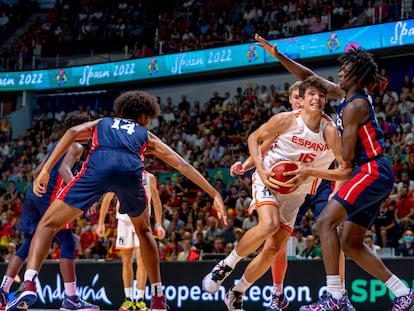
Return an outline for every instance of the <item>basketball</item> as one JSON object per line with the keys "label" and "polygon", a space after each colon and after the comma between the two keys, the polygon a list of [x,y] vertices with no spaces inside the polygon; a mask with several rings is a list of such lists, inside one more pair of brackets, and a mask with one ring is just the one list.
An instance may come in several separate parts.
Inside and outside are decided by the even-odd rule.
{"label": "basketball", "polygon": [[289,171],[295,170],[298,168],[297,164],[289,160],[280,160],[282,161],[278,161],[269,169],[274,173],[273,177],[269,177],[269,180],[276,184],[280,187],[277,191],[282,194],[287,194],[292,192],[298,188],[294,187],[288,183],[290,179],[294,177],[295,176],[284,176],[283,173]]}

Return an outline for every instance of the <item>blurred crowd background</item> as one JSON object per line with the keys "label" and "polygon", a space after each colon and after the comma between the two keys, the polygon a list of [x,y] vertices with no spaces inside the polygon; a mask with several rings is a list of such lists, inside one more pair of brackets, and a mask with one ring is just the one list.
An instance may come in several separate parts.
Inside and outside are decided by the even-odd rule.
{"label": "blurred crowd background", "polygon": [[101,55],[94,61],[107,61],[119,54],[132,58],[194,50],[238,44],[252,41],[255,32],[272,39],[288,38],[300,35],[380,23],[412,18],[413,1],[379,0],[330,0],[270,1],[254,0],[248,1],[222,0],[173,0],[169,1],[155,0],[149,1],[115,0],[57,0],[53,8],[48,10],[43,9],[36,0],[9,1],[0,1],[0,69],[5,70],[45,68],[51,64],[55,67],[57,61],[61,67],[75,64],[73,59],[83,54]]}
{"label": "blurred crowd background", "polygon": [[[252,35],[257,32],[271,39],[288,37],[310,33],[385,22],[411,17],[412,2],[387,0],[381,1],[241,1],[190,0],[186,1],[111,1],[107,0],[57,1],[53,10],[40,10],[35,0],[24,0],[12,6],[0,1],[0,69],[8,71],[23,68],[35,54],[45,57],[109,48],[127,50],[135,57],[213,47],[252,41]],[[208,178],[223,197],[228,215],[228,225],[224,226],[217,218],[210,198],[180,174],[164,175],[174,171],[160,160],[150,157],[145,158],[147,170],[158,176],[159,193],[163,206],[163,225],[167,232],[165,239],[157,239],[161,260],[188,260],[219,258],[231,251],[244,233],[258,222],[255,213],[248,214],[251,197],[251,172],[239,177],[229,178],[223,175],[235,161],[242,161],[248,157],[246,139],[252,131],[274,114],[289,110],[289,82],[280,90],[273,84],[260,84],[250,83],[234,89],[221,89],[219,84],[209,98],[188,98],[185,93],[176,102],[170,97],[158,97],[162,112],[160,117],[151,121],[150,129]],[[396,73],[381,67],[381,74],[386,78],[382,84],[369,91],[376,102],[375,112],[386,136],[384,153],[392,165],[395,176],[394,191],[382,207],[366,237],[366,243],[381,256],[414,256],[413,230],[414,226],[414,77],[407,71],[395,81]],[[51,106],[45,97],[41,98],[33,111],[32,124],[28,124],[26,134],[13,139],[10,122],[5,115],[0,122],[0,260],[6,261],[21,244],[22,236],[18,229],[19,220],[27,184],[32,181],[34,168],[43,160],[52,144],[61,137],[64,118],[71,114],[89,115],[91,119],[111,115],[112,96],[103,93],[100,103]],[[98,238],[95,231],[98,213],[86,215],[74,222],[73,230],[77,241],[77,258],[116,260],[120,257],[114,248],[116,233],[116,214],[112,203],[106,219],[107,230],[104,238]],[[297,220],[291,240],[295,245],[297,258],[320,258],[319,238],[311,210]],[[336,120],[336,108],[339,102],[329,98],[324,111]],[[56,241],[51,247],[49,259],[59,259],[59,245]]]}

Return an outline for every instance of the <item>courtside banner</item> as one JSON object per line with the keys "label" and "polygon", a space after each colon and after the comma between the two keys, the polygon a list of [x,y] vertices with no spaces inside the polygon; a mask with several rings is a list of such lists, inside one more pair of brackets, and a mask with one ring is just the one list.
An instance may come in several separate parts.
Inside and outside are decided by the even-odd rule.
{"label": "courtside banner", "polygon": [[[232,285],[235,279],[240,278],[245,267],[249,261],[242,261],[215,295],[204,293],[201,288],[201,281],[203,277],[215,265],[215,261],[196,261],[191,263],[185,262],[161,262],[161,270],[165,295],[171,310],[200,311],[225,310],[223,299],[226,290]],[[118,310],[124,298],[120,261],[106,262],[79,260],[76,266],[78,291],[85,300],[98,305],[104,310]],[[290,303],[289,310],[298,310],[301,305],[315,301],[324,289],[325,277],[322,260],[289,260],[284,292]],[[346,279],[348,294],[356,309],[367,311],[390,310],[392,296],[382,282],[372,278],[351,261],[347,260],[346,273]],[[59,263],[49,261],[43,265],[37,285],[38,300],[34,308],[45,309],[58,309],[64,294],[64,284],[59,272]],[[254,311],[264,310],[270,303],[272,291],[272,283],[270,271],[249,289],[245,296],[244,306],[246,310]],[[414,287],[414,259],[385,259],[385,264],[409,286]],[[150,289],[148,285],[145,292],[146,300],[150,301]],[[2,273],[6,272],[6,264],[2,264],[0,268]],[[11,289],[17,289],[17,284]]]}
{"label": "courtside banner", "polygon": [[[0,91],[53,90],[72,88],[79,90],[92,86],[106,85],[129,82],[136,82],[162,78],[170,78],[185,75],[203,74],[214,71],[218,72],[239,68],[253,67],[279,61],[270,56],[254,42],[249,43],[224,47],[164,55],[99,64],[51,69],[0,73]],[[339,55],[353,46],[361,46],[366,49],[371,50],[395,47],[403,47],[414,43],[414,19],[402,21],[354,28],[281,39],[270,42],[277,43],[280,50],[288,56],[294,59],[304,59],[318,57],[328,57],[334,55]]]}

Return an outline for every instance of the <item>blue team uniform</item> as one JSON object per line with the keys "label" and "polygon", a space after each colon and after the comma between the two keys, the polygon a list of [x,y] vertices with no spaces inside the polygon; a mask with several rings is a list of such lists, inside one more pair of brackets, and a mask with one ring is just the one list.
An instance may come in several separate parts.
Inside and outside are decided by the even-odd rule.
{"label": "blue team uniform", "polygon": [[353,160],[353,173],[351,179],[346,182],[335,195],[334,198],[344,206],[348,214],[348,220],[368,228],[372,223],[378,212],[381,204],[391,193],[394,181],[394,176],[390,164],[383,154],[384,139],[384,135],[375,117],[373,107],[372,98],[368,95],[361,93],[355,95],[347,100],[345,99],[338,107],[337,127],[341,134],[343,133],[342,118],[345,107],[352,101],[357,98],[361,98],[367,101],[370,105],[370,112],[368,120],[359,127],[358,137],[355,149],[355,156]]}
{"label": "blue team uniform", "polygon": [[[299,224],[309,208],[313,210],[314,219],[317,220],[320,214],[327,204],[330,195],[333,191],[335,186],[335,182],[333,181],[323,179],[317,188],[315,193],[307,194],[303,203],[300,208],[296,219],[296,223]],[[334,161],[330,168],[334,168]]]}
{"label": "blue team uniform", "polygon": [[132,121],[119,118],[107,117],[100,120],[96,125],[93,132],[92,145],[87,158],[83,165],[81,170],[70,183],[66,185],[56,197],[71,206],[80,209],[85,212],[91,205],[99,200],[104,193],[109,192],[114,192],[117,196],[120,202],[120,213],[125,213],[133,217],[139,216],[145,209],[147,205],[145,192],[142,182],[142,172],[144,165],[141,160],[141,155],[145,152],[148,141],[148,134],[147,129]]}
{"label": "blue team uniform", "polygon": [[[63,180],[59,172],[59,168],[63,160],[63,155],[62,157],[51,170],[46,192],[40,198],[33,193],[33,186],[31,183],[29,186],[24,199],[22,213],[21,212],[19,227],[20,231],[24,233],[24,239],[21,247],[17,250],[16,255],[20,257],[23,261],[27,258],[31,241],[40,220],[57,195],[57,193],[63,184]],[[56,235],[60,243],[61,251],[61,258],[74,259],[75,241],[71,230],[61,230]],[[55,143],[52,147],[47,156],[48,159],[55,148],[57,143]]]}

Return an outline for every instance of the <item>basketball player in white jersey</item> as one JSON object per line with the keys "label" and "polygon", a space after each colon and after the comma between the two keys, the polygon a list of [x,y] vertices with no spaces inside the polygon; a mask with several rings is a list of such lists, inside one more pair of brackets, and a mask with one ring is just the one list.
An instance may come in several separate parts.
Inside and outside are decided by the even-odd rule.
{"label": "basketball player in white jersey", "polygon": [[[249,287],[270,268],[276,255],[285,244],[292,231],[298,210],[304,200],[305,196],[318,186],[320,179],[337,180],[345,180],[349,178],[351,173],[351,166],[343,161],[341,155],[341,147],[338,132],[332,120],[324,112],[326,90],[320,79],[312,77],[303,81],[299,88],[302,110],[276,114],[249,136],[248,141],[250,156],[245,162],[237,167],[233,167],[234,173],[241,174],[254,167],[252,191],[259,218],[258,224],[246,232],[237,247],[223,260],[219,262],[203,280],[203,289],[210,293],[216,292],[224,280],[231,272],[240,260],[259,248],[261,244],[265,241],[263,249],[249,264],[239,282],[225,294],[225,302],[229,310],[243,310],[242,296]],[[277,192],[278,187],[269,180],[272,175],[270,168],[277,161],[283,159],[293,160],[300,164],[293,181],[297,188],[294,192],[284,195]],[[328,170],[331,163],[336,157],[340,166],[336,169]],[[262,150],[267,152],[262,156]],[[311,176],[316,178],[307,178]]]}
{"label": "basketball player in white jersey", "polygon": [[[147,273],[141,257],[138,235],[135,232],[134,227],[127,214],[119,214],[119,200],[116,207],[118,224],[117,225],[116,249],[120,251],[122,262],[122,276],[124,288],[125,300],[117,311],[144,311],[148,310],[144,300],[144,293],[147,280]],[[154,208],[155,218],[155,228],[160,239],[164,239],[165,231],[162,225],[162,204],[158,193],[157,182],[154,175],[144,170],[142,179],[148,203],[149,217],[151,214],[151,201]],[[108,192],[103,198],[101,205],[100,214],[96,231],[101,238],[105,232],[104,220],[110,204],[114,196],[114,192]],[[137,289],[137,294],[136,301],[133,300],[133,253],[135,249],[137,268],[136,273]]]}

